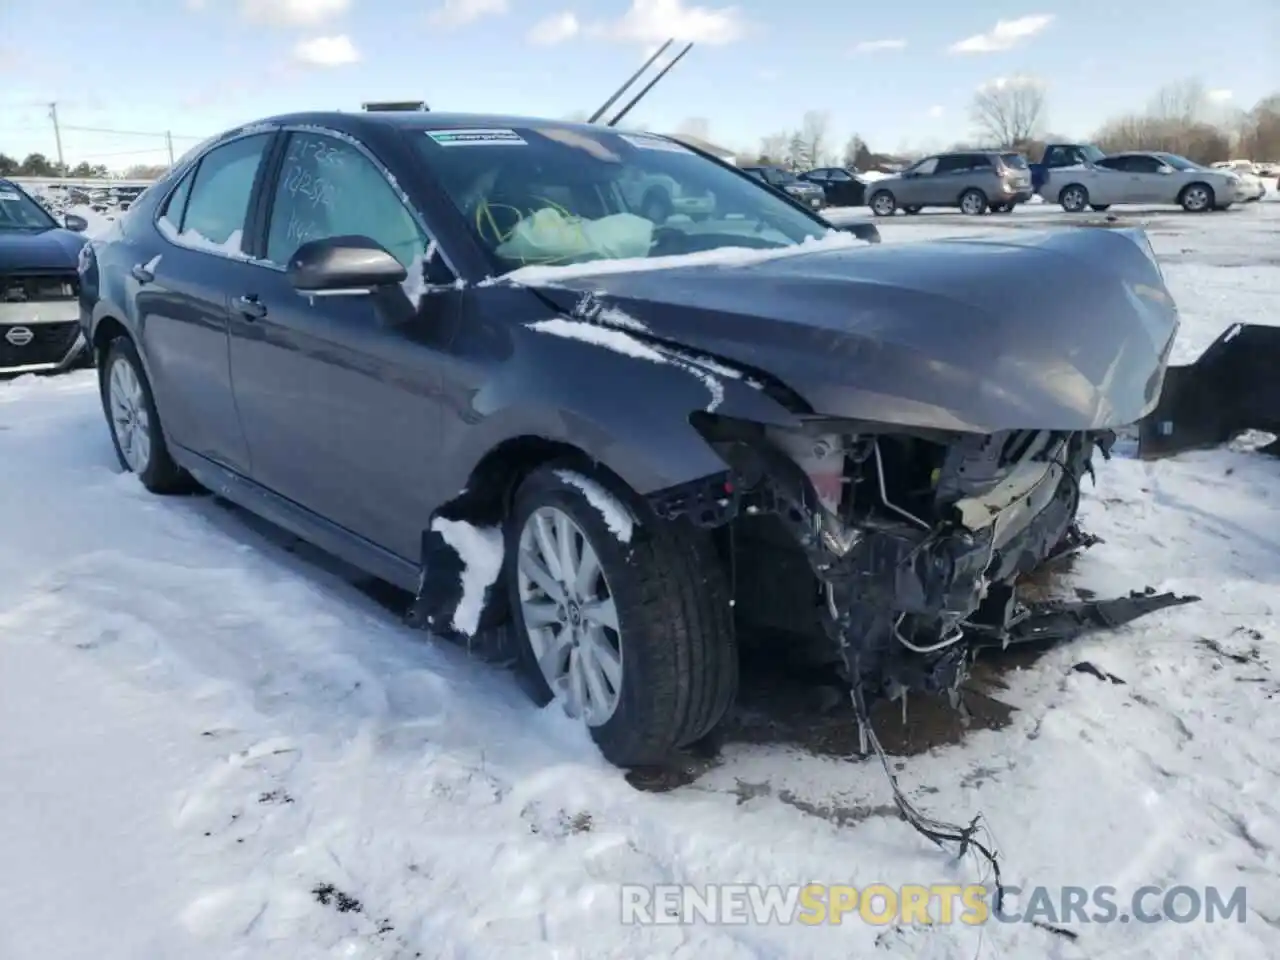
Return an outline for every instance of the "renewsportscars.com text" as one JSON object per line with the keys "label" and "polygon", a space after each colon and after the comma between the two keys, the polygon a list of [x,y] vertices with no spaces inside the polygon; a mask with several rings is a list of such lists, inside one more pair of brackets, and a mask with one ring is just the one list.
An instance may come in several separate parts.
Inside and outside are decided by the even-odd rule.
{"label": "renewsportscars.com text", "polygon": [[814,925],[859,922],[871,925],[1025,923],[1057,925],[1079,923],[1244,923],[1247,896],[1245,887],[1141,886],[1123,893],[1111,886],[1007,887],[997,910],[995,890],[984,885],[936,884],[891,886],[877,883],[860,888],[849,885],[670,885],[623,885],[621,892],[621,922],[630,925],[727,924],[791,924]]}

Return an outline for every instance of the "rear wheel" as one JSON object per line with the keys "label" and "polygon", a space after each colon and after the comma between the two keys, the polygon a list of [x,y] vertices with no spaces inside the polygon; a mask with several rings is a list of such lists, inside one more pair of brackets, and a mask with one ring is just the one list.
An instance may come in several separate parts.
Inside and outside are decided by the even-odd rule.
{"label": "rear wheel", "polygon": [[617,532],[626,509],[597,482],[563,470],[541,469],[521,484],[507,528],[507,576],[523,670],[539,703],[559,701],[566,713],[584,723],[607,760],[622,767],[661,764],[677,749],[701,739],[720,722],[737,692],[738,663],[729,592],[717,555],[708,540],[691,527],[655,522],[633,523],[625,540]]}
{"label": "rear wheel", "polygon": [[887,190],[881,190],[874,192],[869,203],[874,215],[879,216],[892,216],[897,208],[897,201],[893,194]]}
{"label": "rear wheel", "polygon": [[963,192],[959,198],[959,207],[964,214],[972,216],[982,215],[988,211],[988,197],[979,189],[970,189]]}
{"label": "rear wheel", "polygon": [[1066,212],[1073,213],[1083,212],[1089,205],[1089,194],[1087,188],[1078,184],[1071,184],[1061,190],[1058,200],[1060,204]]}
{"label": "rear wheel", "polygon": [[99,375],[102,402],[119,462],[123,469],[137,475],[146,489],[154,493],[184,492],[191,485],[189,477],[173,460],[168,450],[152,392],[136,349],[131,340],[122,336],[112,342]]}

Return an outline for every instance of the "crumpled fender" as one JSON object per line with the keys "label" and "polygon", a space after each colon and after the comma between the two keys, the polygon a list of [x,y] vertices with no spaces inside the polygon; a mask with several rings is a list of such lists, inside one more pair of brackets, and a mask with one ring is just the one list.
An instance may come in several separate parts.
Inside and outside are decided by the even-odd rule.
{"label": "crumpled fender", "polygon": [[475,463],[504,441],[527,436],[570,444],[611,470],[641,496],[722,472],[726,464],[690,424],[690,415],[702,410],[776,426],[798,426],[796,415],[726,365],[702,365],[685,352],[655,344],[621,328],[602,323],[552,316],[520,327],[509,363],[474,395],[470,408],[457,414],[467,421],[464,429],[446,430],[442,459],[453,476],[447,481],[462,490]]}

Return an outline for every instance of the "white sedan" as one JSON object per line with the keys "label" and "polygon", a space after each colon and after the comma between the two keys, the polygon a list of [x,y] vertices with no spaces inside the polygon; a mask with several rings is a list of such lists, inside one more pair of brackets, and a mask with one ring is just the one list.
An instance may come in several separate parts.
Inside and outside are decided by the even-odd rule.
{"label": "white sedan", "polygon": [[1131,152],[1107,156],[1091,163],[1051,170],[1041,193],[1050,202],[1057,201],[1067,212],[1080,212],[1088,208],[1104,210],[1113,204],[1176,204],[1191,212],[1222,210],[1243,199],[1240,179],[1234,172],[1204,167],[1178,155],[1160,152]]}
{"label": "white sedan", "polygon": [[1214,163],[1212,168],[1236,173],[1240,180],[1239,199],[1243,202],[1251,202],[1259,200],[1266,194],[1266,187],[1257,166],[1248,160],[1233,160]]}

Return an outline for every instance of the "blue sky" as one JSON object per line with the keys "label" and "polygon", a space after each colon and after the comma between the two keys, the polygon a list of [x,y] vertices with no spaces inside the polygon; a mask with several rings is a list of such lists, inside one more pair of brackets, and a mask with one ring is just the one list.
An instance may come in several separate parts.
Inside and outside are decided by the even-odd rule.
{"label": "blue sky", "polygon": [[[46,102],[58,100],[65,157],[117,166],[164,160],[162,131],[172,131],[178,154],[196,139],[246,120],[295,109],[357,109],[361,100],[424,98],[435,108],[560,116],[596,107],[661,40],[673,35],[698,44],[631,116],[652,129],[671,130],[687,117],[709,118],[711,138],[732,148],[754,147],[763,135],[797,126],[805,110],[827,110],[836,146],[855,131],[880,150],[939,147],[969,134],[968,105],[976,87],[995,78],[1034,75],[1048,83],[1048,126],[1056,132],[1084,137],[1113,113],[1141,107],[1163,83],[1187,79],[1201,80],[1222,111],[1251,104],[1280,86],[1280,5],[1273,0],[1237,0],[1212,7],[1199,0],[1127,5],[1109,0],[917,0],[907,3],[680,0],[138,0],[116,5],[73,0],[0,0],[0,153],[55,152]],[[100,133],[120,129],[150,136]]]}

